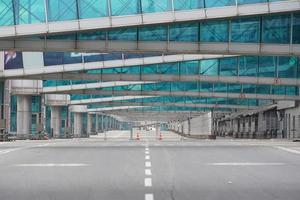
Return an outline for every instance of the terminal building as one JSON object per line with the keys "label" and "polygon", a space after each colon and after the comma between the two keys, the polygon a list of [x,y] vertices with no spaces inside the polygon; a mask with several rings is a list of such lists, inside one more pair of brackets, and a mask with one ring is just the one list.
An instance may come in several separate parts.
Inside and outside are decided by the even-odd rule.
{"label": "terminal building", "polygon": [[300,139],[300,97],[299,93],[300,79],[300,0],[134,0],[130,1],[114,0],[20,0],[10,1],[0,0],[0,66],[1,138],[5,135],[19,139],[39,139],[40,135],[46,133],[48,137],[55,138],[86,137],[109,130],[127,130],[147,124],[159,124],[161,129],[168,129],[178,134],[194,137],[212,136],[262,139],[273,138]]}

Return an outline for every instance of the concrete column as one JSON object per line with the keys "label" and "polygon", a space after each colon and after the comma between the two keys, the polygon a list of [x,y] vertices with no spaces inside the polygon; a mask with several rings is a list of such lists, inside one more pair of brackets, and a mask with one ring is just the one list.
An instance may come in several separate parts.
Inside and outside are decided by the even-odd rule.
{"label": "concrete column", "polygon": [[104,117],[105,116],[101,115],[101,133],[105,132],[104,131]]}
{"label": "concrete column", "polygon": [[17,98],[17,136],[21,138],[28,138],[31,133],[32,113],[32,97],[28,95],[18,95]]}
{"label": "concrete column", "polygon": [[99,131],[99,117],[97,113],[95,116],[96,117],[95,124],[96,122],[95,127],[95,129],[96,135]]}
{"label": "concrete column", "polygon": [[82,125],[83,123],[82,118],[82,114],[80,113],[74,113],[74,137],[76,138],[81,137],[82,133],[82,127],[83,129]]}
{"label": "concrete column", "polygon": [[55,138],[59,138],[61,133],[61,107],[59,106],[51,106],[51,128],[53,132],[53,137]]}
{"label": "concrete column", "polygon": [[87,133],[90,135],[92,132],[92,121],[93,115],[91,114],[87,114]]}

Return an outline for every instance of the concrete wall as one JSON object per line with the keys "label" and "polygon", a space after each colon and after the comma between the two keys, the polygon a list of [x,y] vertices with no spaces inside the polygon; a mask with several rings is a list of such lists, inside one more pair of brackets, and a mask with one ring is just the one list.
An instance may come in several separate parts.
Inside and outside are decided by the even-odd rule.
{"label": "concrete wall", "polygon": [[194,118],[190,120],[191,127],[190,128],[190,134],[193,135],[211,135],[212,133],[212,113],[210,112],[205,114],[204,114],[198,117]]}

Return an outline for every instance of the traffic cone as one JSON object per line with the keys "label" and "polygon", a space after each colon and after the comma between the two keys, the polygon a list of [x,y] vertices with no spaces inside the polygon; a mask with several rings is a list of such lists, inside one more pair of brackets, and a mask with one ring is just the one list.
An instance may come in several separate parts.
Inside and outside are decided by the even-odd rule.
{"label": "traffic cone", "polygon": [[162,137],[162,133],[160,133],[159,138],[160,142],[163,138]]}
{"label": "traffic cone", "polygon": [[138,132],[137,135],[136,139],[139,140],[140,140],[140,134]]}

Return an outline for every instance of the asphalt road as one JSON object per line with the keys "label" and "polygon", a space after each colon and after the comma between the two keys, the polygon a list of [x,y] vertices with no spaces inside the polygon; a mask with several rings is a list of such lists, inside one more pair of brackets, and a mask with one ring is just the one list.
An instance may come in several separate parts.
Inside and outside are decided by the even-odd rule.
{"label": "asphalt road", "polygon": [[[43,141],[20,141],[9,143],[0,143],[0,200],[152,200],[251,200],[255,199],[262,200],[300,200],[300,144],[281,141],[229,140],[205,141],[186,140],[166,132],[162,141],[157,140],[157,136],[153,133],[147,134],[141,133],[140,141],[129,141],[123,136],[129,133],[109,133],[105,141],[101,135],[88,139],[59,140]],[[115,140],[119,137],[124,139]]]}

